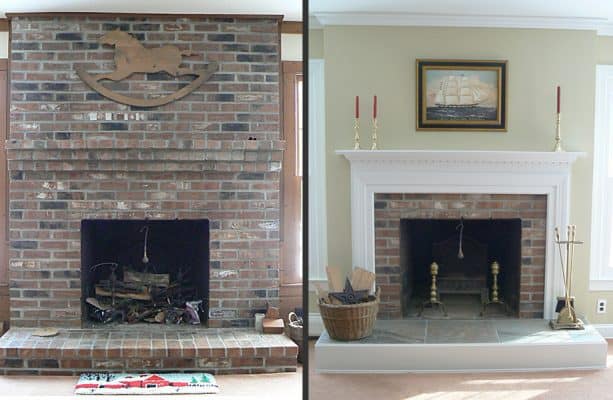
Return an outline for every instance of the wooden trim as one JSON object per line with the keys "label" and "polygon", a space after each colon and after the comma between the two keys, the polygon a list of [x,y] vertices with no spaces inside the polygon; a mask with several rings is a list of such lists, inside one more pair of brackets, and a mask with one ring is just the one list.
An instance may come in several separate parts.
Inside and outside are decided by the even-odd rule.
{"label": "wooden trim", "polygon": [[21,12],[19,13],[7,13],[5,14],[8,19],[16,17],[42,17],[65,16],[81,16],[110,17],[142,17],[173,18],[226,18],[249,19],[275,19],[281,21],[284,16],[279,14],[217,14],[195,13],[138,13],[108,12]]}
{"label": "wooden trim", "polygon": [[284,34],[303,34],[303,22],[299,21],[283,21],[281,24],[281,32]]}
{"label": "wooden trim", "polygon": [[9,87],[9,73],[8,68],[9,64],[7,59],[0,59],[0,264],[0,285],[4,285],[8,284],[8,177],[6,151],[5,143],[8,136],[8,132],[9,126],[8,121],[9,103],[8,99]]}
{"label": "wooden trim", "polygon": [[0,18],[0,32],[8,32],[10,27],[8,18]]}
{"label": "wooden trim", "polygon": [[283,61],[282,66],[282,73],[286,73],[301,74],[303,70],[302,61]]}
{"label": "wooden trim", "polygon": [[301,207],[302,199],[302,183],[303,179],[298,168],[298,160],[300,156],[298,152],[297,111],[297,82],[302,79],[302,62],[292,61],[283,61],[281,79],[283,83],[283,93],[282,118],[283,134],[282,138],[286,144],[282,164],[281,191],[281,230],[280,234],[281,246],[281,263],[282,267],[280,279],[282,285],[301,283],[302,258],[300,253],[301,245],[301,231],[300,226],[302,219]]}

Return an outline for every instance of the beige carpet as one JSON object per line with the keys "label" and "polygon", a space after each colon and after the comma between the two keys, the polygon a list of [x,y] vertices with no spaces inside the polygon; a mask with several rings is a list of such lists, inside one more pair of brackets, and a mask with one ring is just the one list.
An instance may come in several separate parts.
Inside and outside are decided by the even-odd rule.
{"label": "beige carpet", "polygon": [[118,399],[123,400],[167,399],[186,400],[198,399],[227,400],[265,399],[276,400],[298,400],[302,398],[302,368],[295,373],[264,374],[244,375],[217,375],[216,379],[221,389],[219,394],[211,395],[184,395],[170,396],[166,395],[154,396],[123,395],[119,396],[82,396],[73,395],[73,388],[77,378],[62,376],[55,377],[9,376],[0,376],[0,399],[16,399],[20,400],[31,399],[49,399],[58,400],[65,399],[96,400]]}
{"label": "beige carpet", "polygon": [[[309,377],[309,396],[311,400],[339,400],[344,399],[359,400],[518,400],[554,399],[559,400],[589,399],[598,400],[613,399],[613,341],[608,341],[609,345],[607,369],[596,371],[572,371],[516,373],[429,374],[317,374],[311,369]],[[311,341],[309,347],[310,366],[313,366],[314,348],[314,341]]]}

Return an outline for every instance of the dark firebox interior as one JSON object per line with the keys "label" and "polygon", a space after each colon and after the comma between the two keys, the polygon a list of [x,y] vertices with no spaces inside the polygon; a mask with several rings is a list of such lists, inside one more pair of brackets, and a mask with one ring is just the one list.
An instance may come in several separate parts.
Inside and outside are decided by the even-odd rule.
{"label": "dark firebox interior", "polygon": [[[437,279],[441,298],[445,293],[478,295],[487,297],[491,296],[492,279],[491,268],[492,262],[497,261],[500,266],[498,282],[500,296],[508,306],[509,315],[518,315],[521,272],[521,219],[483,219],[461,220],[421,219],[402,219],[400,226],[400,262],[402,273],[402,295],[403,313],[405,317],[410,316],[409,305],[412,301],[421,303],[429,298],[431,282],[430,265],[435,261],[439,267]],[[463,222],[462,239],[463,258],[458,257],[460,245],[460,222]]]}
{"label": "dark firebox interior", "polygon": [[[170,284],[188,283],[189,288],[184,295],[190,300],[203,300],[199,315],[201,323],[206,323],[208,316],[209,270],[209,221],[205,219],[195,220],[102,220],[93,219],[81,221],[81,261],[83,320],[89,319],[85,299],[95,297],[95,285],[102,281],[111,279],[111,267],[102,263],[117,263],[116,280],[123,280],[124,270],[128,268],[133,271],[154,274],[168,274]],[[145,234],[147,230],[147,250],[148,263],[143,262],[145,246]]]}

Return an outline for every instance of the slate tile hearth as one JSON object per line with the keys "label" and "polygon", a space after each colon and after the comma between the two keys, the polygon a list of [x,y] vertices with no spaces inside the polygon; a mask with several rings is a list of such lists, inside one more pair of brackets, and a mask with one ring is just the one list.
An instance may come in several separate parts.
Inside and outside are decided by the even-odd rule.
{"label": "slate tile hearth", "polygon": [[286,335],[263,335],[252,329],[210,329],[187,327],[140,326],[135,328],[61,330],[56,337],[34,337],[35,328],[11,328],[0,340],[0,374],[64,375],[73,374],[94,370],[99,371],[204,371],[218,374],[243,373],[295,372],[296,368],[297,346]]}
{"label": "slate tile hearth", "polygon": [[485,343],[534,343],[583,342],[592,340],[599,335],[592,325],[587,325],[585,330],[551,330],[548,321],[541,319],[530,319],[454,320],[406,319],[404,320],[378,320],[371,336],[355,341],[337,341],[330,338],[326,331],[320,338],[320,342],[324,344],[335,343],[341,345],[348,344],[437,344],[460,343],[468,344]]}

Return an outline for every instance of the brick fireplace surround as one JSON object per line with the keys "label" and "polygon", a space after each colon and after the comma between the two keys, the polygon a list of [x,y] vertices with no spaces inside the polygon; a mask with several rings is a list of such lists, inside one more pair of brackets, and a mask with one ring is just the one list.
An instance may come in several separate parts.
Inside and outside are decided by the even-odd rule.
{"label": "brick fireplace surround", "polygon": [[441,194],[377,193],[374,198],[375,202],[375,270],[377,277],[377,283],[381,288],[381,304],[378,316],[385,319],[403,318],[403,307],[401,303],[402,277],[406,272],[400,269],[400,218],[459,220],[462,216],[466,219],[505,219],[518,218],[522,219],[521,238],[521,260],[519,304],[518,317],[523,318],[543,318],[544,281],[545,275],[545,248],[547,199],[545,195],[518,194]]}
{"label": "brick fireplace surround", "polygon": [[[295,369],[296,345],[280,336],[274,340],[252,335],[253,313],[279,301],[279,193],[282,150],[279,109],[280,17],[263,17],[77,16],[46,16],[26,15],[11,17],[10,135],[7,143],[10,175],[9,202],[11,331],[0,342],[2,372],[71,373],[92,368],[119,370],[136,367],[175,370],[195,369],[222,372],[269,372]],[[210,219],[210,316],[207,329],[182,331],[145,329],[120,332],[81,329],[80,220],[91,219]],[[96,42],[107,31],[119,28],[133,34],[148,47],[172,44],[196,54],[183,59],[187,67],[196,68],[213,61],[219,64],[219,72],[189,96],[161,107],[141,108],[122,105],[104,98],[85,85],[74,72],[77,65],[93,73],[113,70],[113,49]],[[114,90],[129,95],[174,92],[181,85],[164,73],[132,75],[128,80],[107,85]],[[30,337],[32,327],[62,327],[61,335],[53,340]]]}

